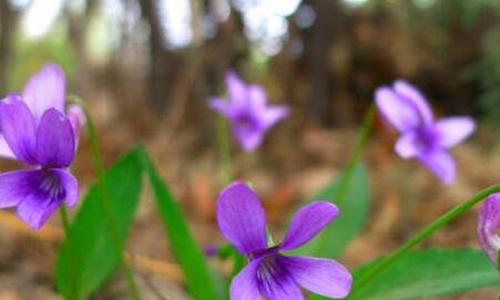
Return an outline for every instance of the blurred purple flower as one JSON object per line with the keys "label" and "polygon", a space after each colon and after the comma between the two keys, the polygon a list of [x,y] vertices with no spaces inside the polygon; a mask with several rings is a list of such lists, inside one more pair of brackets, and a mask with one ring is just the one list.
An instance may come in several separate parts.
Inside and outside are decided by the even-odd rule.
{"label": "blurred purple flower", "polygon": [[245,151],[254,151],[262,142],[265,132],[278,122],[287,116],[290,110],[285,106],[267,106],[267,97],[265,91],[262,87],[255,85],[247,85],[233,72],[228,72],[226,76],[226,84],[228,92],[228,101],[224,99],[217,97],[212,98],[209,105],[215,110],[229,119],[233,135],[239,142]]}
{"label": "blurred purple flower", "polygon": [[241,182],[233,182],[220,193],[217,204],[217,219],[220,230],[224,237],[232,243],[238,251],[249,259],[249,263],[233,280],[230,287],[230,294],[231,300],[237,300],[276,299],[299,300],[304,299],[301,288],[327,297],[340,298],[346,297],[350,291],[352,280],[352,276],[346,268],[334,260],[300,256],[286,256],[279,252],[298,248],[306,243],[315,236],[338,215],[338,208],[329,202],[315,201],[298,210],[294,216],[282,242],[275,246],[269,246],[267,241],[265,213],[258,198],[253,191]]}
{"label": "blurred purple flower", "polygon": [[71,108],[66,117],[64,113],[65,87],[65,80],[63,71],[57,65],[45,65],[39,73],[31,77],[24,89],[22,97],[13,92],[0,102],[0,156],[15,159],[33,168],[29,170],[22,170],[0,173],[0,208],[17,207],[17,215],[35,230],[39,229],[60,205],[65,201],[68,206],[72,207],[76,204],[78,197],[78,184],[76,179],[67,169],[73,160],[76,149],[76,141],[81,125],[86,122],[80,109],[75,107]]}
{"label": "blurred purple flower", "polygon": [[475,128],[475,121],[469,117],[450,117],[434,120],[430,106],[422,94],[414,87],[405,81],[397,80],[392,87],[379,87],[375,93],[375,99],[379,110],[387,122],[400,132],[401,136],[396,143],[395,150],[403,159],[416,158],[438,177],[443,183],[448,184],[453,183],[455,176],[455,161],[449,153],[448,149],[458,144],[471,135]]}
{"label": "blurred purple flower", "polygon": [[500,193],[495,193],[497,194],[490,195],[485,201],[482,206],[479,214],[477,232],[480,244],[483,249],[487,254],[493,264],[497,265],[499,260],[498,253],[500,250]]}
{"label": "blurred purple flower", "polygon": [[210,244],[203,247],[203,251],[204,255],[208,257],[212,257],[216,256],[219,252],[220,248],[220,246],[216,244]]}

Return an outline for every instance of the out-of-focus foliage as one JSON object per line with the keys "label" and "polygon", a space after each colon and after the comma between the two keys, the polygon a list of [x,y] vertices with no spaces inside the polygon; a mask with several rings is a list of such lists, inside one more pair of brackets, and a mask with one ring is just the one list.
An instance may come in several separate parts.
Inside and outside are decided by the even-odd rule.
{"label": "out-of-focus foliage", "polygon": [[58,27],[55,31],[50,33],[46,38],[39,40],[33,40],[27,39],[21,36],[15,46],[14,55],[8,78],[9,79],[8,86],[11,90],[20,90],[28,77],[41,66],[49,62],[58,63],[69,77],[73,73],[75,65],[75,54],[70,44],[65,35],[61,33],[62,28]]}
{"label": "out-of-focus foliage", "polygon": [[[341,213],[330,225],[312,241],[302,249],[295,251],[300,254],[324,257],[339,257],[347,246],[362,230],[366,222],[369,206],[369,199],[370,195],[367,170],[360,162],[347,172],[345,170],[340,176],[326,186],[316,195],[310,200],[320,200],[329,201],[338,205],[340,209]],[[346,188],[338,184],[343,182],[345,176],[349,176]],[[344,191],[340,191],[338,187],[347,189]]]}
{"label": "out-of-focus foliage", "polygon": [[[425,297],[437,296],[456,293],[486,286],[499,286],[500,278],[496,270],[481,251],[468,249],[428,249],[407,253],[363,287],[347,299],[380,300],[390,300],[419,299]],[[378,262],[376,261],[360,267],[354,274],[354,279],[359,278]]]}
{"label": "out-of-focus foliage", "polygon": [[492,29],[485,35],[482,45],[482,48],[484,55],[480,61],[471,67],[465,75],[468,78],[479,81],[481,94],[480,95],[479,101],[481,112],[485,114],[486,119],[500,125],[500,52],[497,50],[500,49],[500,26]]}
{"label": "out-of-focus foliage", "polygon": [[141,157],[143,162],[143,166],[148,177],[154,193],[159,214],[163,222],[171,248],[185,276],[186,284],[190,293],[194,299],[203,300],[218,299],[223,298],[218,294],[218,290],[215,277],[213,277],[210,271],[204,255],[195,240],[191,232],[181,209],[174,199],[165,182],[160,178],[154,165],[145,151],[141,151]]}
{"label": "out-of-focus foliage", "polygon": [[483,0],[481,1],[465,1],[469,6],[467,12],[473,15],[467,20],[469,23],[480,22],[482,17],[486,14],[495,21],[484,34],[481,43],[481,52],[482,56],[480,60],[471,66],[464,74],[467,79],[478,81],[480,94],[479,103],[481,112],[485,115],[486,119],[500,125],[500,52],[497,50],[500,49],[500,26],[498,22],[500,19],[500,1]]}
{"label": "out-of-focus foliage", "polygon": [[[130,228],[133,222],[138,204],[142,180],[142,169],[140,152],[136,150],[127,154],[110,169],[99,182],[90,189],[88,195],[81,200],[82,204],[69,231],[70,235],[60,249],[56,267],[56,283],[59,290],[67,299],[82,299],[91,295],[110,277],[120,261],[118,254],[123,252]],[[118,243],[120,248],[116,249]]]}

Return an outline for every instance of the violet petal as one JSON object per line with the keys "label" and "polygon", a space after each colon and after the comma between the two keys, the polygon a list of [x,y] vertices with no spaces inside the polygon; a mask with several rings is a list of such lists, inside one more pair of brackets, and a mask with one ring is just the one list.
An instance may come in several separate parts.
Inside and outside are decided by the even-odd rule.
{"label": "violet petal", "polygon": [[455,178],[456,168],[454,159],[452,158],[450,154],[443,150],[437,150],[433,151],[430,151],[422,154],[417,158],[425,165],[445,184],[451,184]]}
{"label": "violet petal", "polygon": [[47,220],[64,200],[66,193],[65,188],[62,184],[58,175],[50,170],[32,170],[30,171],[26,171],[23,185],[21,187],[22,192],[17,195],[22,199],[17,206],[17,213],[19,217],[31,227],[37,231]]}
{"label": "violet petal", "polygon": [[264,131],[257,128],[249,128],[244,124],[234,124],[233,122],[232,128],[232,132],[233,136],[237,139],[242,148],[247,152],[252,151],[259,147],[263,140],[264,136]]}
{"label": "violet petal", "polygon": [[239,182],[233,182],[220,193],[217,203],[217,220],[220,230],[224,237],[228,240],[243,254],[250,254],[254,251],[263,249],[267,247],[265,214],[260,202],[255,193],[243,183]]}
{"label": "violet petal", "polygon": [[413,132],[404,133],[397,141],[395,145],[395,150],[397,154],[401,157],[406,159],[411,158],[417,156],[420,152],[418,136],[415,132],[411,131]]}
{"label": "violet petal", "polygon": [[75,206],[79,198],[79,191],[78,182],[76,178],[69,172],[63,169],[53,168],[48,171],[54,174],[58,177],[60,186],[64,190],[65,202],[68,207],[71,208]]}
{"label": "violet petal", "polygon": [[27,105],[23,102],[19,96],[15,94],[10,94],[4,101],[0,102],[0,127],[4,137],[9,147],[15,155],[16,158],[29,165],[35,165],[37,164],[35,152],[36,134],[36,125],[35,120]]}
{"label": "violet petal", "polygon": [[475,123],[473,119],[468,117],[449,117],[441,119],[436,122],[435,127],[438,133],[439,139],[439,144],[443,147],[449,148],[454,146],[460,143],[473,133],[475,128]]}
{"label": "violet petal", "polygon": [[33,177],[39,171],[27,170],[22,170],[18,171],[12,171],[0,173],[0,208],[4,208],[11,207],[18,205],[25,197],[30,188],[29,182],[30,183]]}
{"label": "violet petal", "polygon": [[232,105],[239,106],[239,107],[244,106],[248,104],[247,98],[248,96],[247,87],[243,81],[239,78],[235,72],[229,71],[226,75],[226,84],[228,91],[228,96],[230,101]]}
{"label": "violet petal", "polygon": [[288,107],[284,106],[274,106],[268,108],[264,111],[262,115],[264,127],[267,129],[271,128],[273,126],[280,121],[285,118],[289,115],[289,111]]}
{"label": "violet petal", "polygon": [[37,73],[33,75],[25,86],[23,92],[23,99],[31,110],[36,120],[39,121],[46,110],[52,108],[64,113],[65,85],[65,78],[63,70],[58,66],[54,64],[47,64]]}
{"label": "violet petal", "polygon": [[15,155],[10,148],[4,136],[0,134],[0,156],[6,158],[11,159],[15,159],[16,157]]}
{"label": "violet petal", "polygon": [[232,108],[230,102],[229,102],[222,98],[218,97],[211,97],[209,100],[209,104],[212,109],[223,115],[227,117],[231,117]]}
{"label": "violet petal", "polygon": [[67,111],[66,115],[70,122],[72,127],[75,139],[75,148],[78,146],[81,128],[83,127],[86,122],[86,118],[85,114],[80,106],[76,105],[70,105],[67,110]]}
{"label": "violet petal", "polygon": [[257,279],[260,291],[261,291],[262,295],[271,300],[303,300],[304,296],[300,288],[292,276],[286,265],[283,261],[285,257],[281,255],[270,255],[262,259],[257,271]]}
{"label": "violet petal", "polygon": [[309,257],[289,256],[284,256],[281,260],[286,266],[287,269],[298,285],[312,292],[323,296],[335,298],[343,298],[347,296],[351,290],[352,276],[346,268],[335,260]]}
{"label": "violet petal", "polygon": [[500,192],[489,196],[483,203],[479,213],[477,231],[480,244],[494,265],[497,265],[498,261],[498,252],[500,249]]}
{"label": "violet petal", "polygon": [[253,109],[257,111],[261,109],[266,109],[267,97],[265,90],[262,87],[258,85],[252,84],[253,85],[249,85],[247,90],[248,96],[250,103],[248,103]]}
{"label": "violet petal", "polygon": [[392,89],[385,87],[380,87],[375,92],[375,99],[378,109],[386,121],[390,123],[393,127],[401,132],[404,132],[412,130],[418,127],[421,123],[421,118],[413,103],[407,99],[396,94]]}
{"label": "violet petal", "polygon": [[231,283],[230,290],[230,300],[257,300],[262,299],[259,289],[257,279],[257,271],[261,262],[261,259],[255,259],[242,269],[233,279]]}
{"label": "violet petal", "polygon": [[26,197],[24,201],[20,203],[17,207],[17,213],[20,218],[28,225],[35,230],[39,230],[47,221],[50,216],[52,216],[56,209],[58,208],[62,201],[57,202],[50,199],[44,198],[40,198],[35,194],[31,194]]}
{"label": "violet petal", "polygon": [[425,98],[418,89],[409,83],[403,80],[398,80],[394,82],[394,89],[397,94],[406,98],[412,102],[418,111],[423,122],[427,124],[432,123],[433,119],[433,115],[432,110],[429,104]]}
{"label": "violet petal", "polygon": [[293,217],[283,241],[280,246],[280,250],[289,250],[297,248],[306,243],[316,235],[339,214],[339,210],[333,203],[322,201],[315,201],[298,210]]}
{"label": "violet petal", "polygon": [[37,134],[37,154],[39,163],[45,166],[56,167],[68,167],[71,163],[73,159],[75,151],[75,143],[73,129],[69,120],[62,113],[52,108],[44,113],[40,122]]}

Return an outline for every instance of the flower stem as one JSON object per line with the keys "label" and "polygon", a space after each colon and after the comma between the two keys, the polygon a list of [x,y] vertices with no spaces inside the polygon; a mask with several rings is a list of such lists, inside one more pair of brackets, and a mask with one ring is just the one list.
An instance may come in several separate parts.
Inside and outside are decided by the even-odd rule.
{"label": "flower stem", "polygon": [[113,247],[118,258],[128,284],[131,295],[134,300],[141,300],[142,298],[134,278],[133,273],[125,258],[123,251],[120,251],[120,244],[119,232],[116,226],[116,221],[114,217],[112,206],[109,197],[104,179],[105,170],[99,146],[99,142],[96,128],[86,103],[77,97],[78,96],[70,96],[70,101],[71,101],[79,105],[85,113],[88,131],[94,163],[94,167],[96,171],[98,179],[103,183],[98,185],[101,196],[101,200],[100,203],[109,229],[111,233],[112,239],[115,247]]}
{"label": "flower stem", "polygon": [[365,146],[372,129],[374,121],[376,109],[374,104],[372,104],[366,113],[364,117],[362,125],[358,132],[355,145],[340,179],[336,192],[333,198],[336,204],[340,206],[345,200],[346,195],[349,187],[352,175]]}
{"label": "flower stem", "polygon": [[354,285],[352,293],[353,294],[365,285],[378,274],[395,261],[403,254],[426,239],[439,229],[457,217],[465,213],[476,204],[480,202],[493,193],[500,192],[500,184],[495,184],[479,192],[467,200],[456,206],[440,216],[410,239],[389,255],[382,259],[379,263],[374,266],[362,276],[359,279]]}
{"label": "flower stem", "polygon": [[76,265],[73,248],[71,242],[69,242],[70,230],[70,224],[67,211],[65,204],[61,204],[59,208],[59,212],[61,220],[63,224],[63,227],[66,239],[68,242],[68,247],[67,252],[69,263],[69,269],[68,273],[70,278],[69,279],[71,283],[71,292],[70,299],[78,299],[77,293],[75,273],[72,271],[76,269]]}
{"label": "flower stem", "polygon": [[221,181],[223,186],[228,185],[232,178],[231,158],[230,151],[229,134],[229,130],[227,122],[223,117],[219,116],[217,118],[217,135],[219,159],[219,163],[221,168]]}
{"label": "flower stem", "polygon": [[[345,167],[338,178],[338,184],[331,197],[335,204],[342,207],[344,204],[354,171],[368,139],[373,125],[376,110],[374,105],[372,104],[364,116],[362,124],[358,132],[355,145]],[[316,250],[324,248],[329,241],[328,239],[319,239],[316,248]]]}

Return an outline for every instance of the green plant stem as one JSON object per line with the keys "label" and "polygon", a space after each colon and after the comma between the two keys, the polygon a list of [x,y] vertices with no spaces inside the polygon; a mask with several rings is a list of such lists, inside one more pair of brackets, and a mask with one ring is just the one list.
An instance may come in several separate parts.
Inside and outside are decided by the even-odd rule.
{"label": "green plant stem", "polygon": [[68,218],[67,210],[65,204],[63,204],[59,207],[59,211],[60,215],[63,225],[63,228],[67,239],[69,237],[70,229],[69,216]]}
{"label": "green plant stem", "polygon": [[[375,105],[372,104],[364,116],[362,124],[358,132],[354,148],[343,171],[340,173],[339,182],[336,189],[334,191],[331,199],[335,202],[336,205],[341,206],[344,204],[347,193],[349,191],[349,187],[354,170],[363,151],[373,126],[375,114]],[[323,248],[325,244],[329,242],[327,239],[322,239],[318,241],[317,249]]]}
{"label": "green plant stem", "polygon": [[365,146],[372,129],[374,121],[376,109],[374,104],[372,104],[366,113],[364,117],[362,125],[358,132],[355,145],[340,179],[338,187],[333,198],[337,205],[342,205],[345,199],[351,179],[352,175]]}
{"label": "green plant stem", "polygon": [[[72,293],[69,299],[78,299],[77,295],[76,286],[76,279],[72,270],[76,270],[76,264],[75,260],[73,247],[72,247],[70,242],[68,242],[68,246],[67,253],[69,261],[69,267],[72,269],[68,272],[70,275],[71,287]],[[70,224],[68,215],[67,210],[65,204],[61,204],[59,208],[59,212],[63,227],[66,239],[68,240],[70,236]]]}
{"label": "green plant stem", "polygon": [[353,294],[365,285],[378,274],[388,266],[409,250],[423,241],[433,234],[437,230],[448,223],[452,220],[466,212],[476,204],[480,202],[493,193],[500,192],[500,184],[495,184],[481,191],[465,201],[440,216],[410,239],[389,255],[382,259],[379,263],[374,266],[362,276],[359,279],[354,285],[352,293]]}
{"label": "green plant stem", "polygon": [[127,281],[131,295],[136,300],[142,300],[141,296],[133,275],[132,271],[125,258],[123,251],[120,251],[120,242],[119,233],[116,225],[116,221],[114,217],[111,203],[108,195],[104,178],[105,170],[99,146],[99,142],[96,128],[87,106],[85,102],[75,96],[70,96],[69,100],[79,105],[85,113],[89,137],[91,142],[91,149],[93,157],[95,169],[99,180],[102,184],[98,185],[101,196],[100,204],[102,209],[115,246],[114,248],[120,264],[124,272],[125,277]]}
{"label": "green plant stem", "polygon": [[230,151],[229,134],[229,130],[227,122],[223,117],[219,116],[217,118],[217,139],[218,145],[219,161],[221,169],[221,178],[222,186],[226,186],[231,181],[232,177],[231,158]]}

